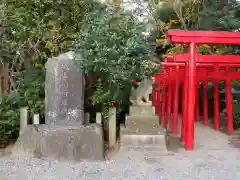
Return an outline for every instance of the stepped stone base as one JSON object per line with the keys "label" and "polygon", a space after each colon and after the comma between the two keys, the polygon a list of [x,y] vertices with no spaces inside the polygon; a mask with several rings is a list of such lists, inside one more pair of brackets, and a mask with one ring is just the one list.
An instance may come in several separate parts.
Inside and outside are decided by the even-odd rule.
{"label": "stepped stone base", "polygon": [[143,149],[146,151],[156,151],[167,152],[167,147],[166,149],[167,141],[167,137],[166,130],[160,127],[155,129],[140,129],[140,131],[137,131],[127,128],[123,125],[120,128],[120,135],[121,143],[121,147],[132,149]]}
{"label": "stepped stone base", "polygon": [[94,124],[87,126],[79,126],[81,127],[72,126],[48,125],[31,125],[27,127],[25,131],[21,134],[19,138],[15,144],[12,151],[12,156],[30,156],[39,158],[44,157],[54,158],[58,160],[63,160],[80,161],[84,159],[93,160],[104,160],[104,147],[102,127],[96,124]]}
{"label": "stepped stone base", "polygon": [[142,150],[150,153],[149,154],[157,152],[162,153],[167,153],[167,147],[166,149],[167,141],[167,131],[159,125],[159,117],[154,115],[153,109],[152,106],[131,106],[130,109],[130,115],[126,118],[125,125],[120,126],[120,137],[121,147],[136,150]]}
{"label": "stepped stone base", "polygon": [[132,130],[127,128],[123,125],[120,127],[121,137],[121,143],[123,146],[127,146],[146,147],[155,147],[161,149],[165,149],[166,147],[166,130],[160,127],[159,128],[150,130],[148,128],[145,132],[142,128],[140,132]]}

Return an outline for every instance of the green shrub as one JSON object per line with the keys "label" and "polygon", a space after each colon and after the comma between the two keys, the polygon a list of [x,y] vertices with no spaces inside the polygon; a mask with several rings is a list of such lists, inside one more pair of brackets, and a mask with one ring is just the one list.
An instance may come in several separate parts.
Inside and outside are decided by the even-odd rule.
{"label": "green shrub", "polygon": [[40,113],[42,118],[44,115],[44,100],[45,96],[44,91],[44,85],[45,77],[44,64],[49,57],[56,56],[61,53],[67,52],[71,50],[73,41],[80,30],[82,25],[82,20],[87,12],[100,3],[93,0],[70,0],[66,1],[58,0],[2,0],[0,4],[0,57],[1,65],[6,63],[11,71],[9,76],[16,78],[13,84],[16,85],[13,93],[11,93],[3,98],[0,103],[0,144],[8,144],[9,141],[16,139],[19,128],[19,108],[26,105],[30,111],[30,116],[34,113]]}
{"label": "green shrub", "polygon": [[234,124],[234,129],[239,129],[240,127],[240,104],[233,104],[233,124],[234,122],[233,126]]}
{"label": "green shrub", "polygon": [[44,116],[44,101],[45,97],[44,90],[44,83],[45,75],[44,71],[40,68],[29,68],[22,72],[18,82],[18,91],[14,91],[9,94],[4,96],[0,103],[0,146],[6,146],[17,138],[19,133],[19,122],[20,118],[19,113],[19,109],[22,107],[27,107],[30,111],[30,115],[33,115],[34,113],[38,113],[42,116]]}
{"label": "green shrub", "polygon": [[21,104],[20,105],[21,99],[18,93],[13,92],[3,98],[0,103],[0,147],[4,147],[7,145],[12,141],[13,141],[17,138],[19,131],[19,112],[18,110]]}
{"label": "green shrub", "polygon": [[96,87],[91,87],[92,91],[91,95],[93,104],[100,104],[107,108],[114,104],[122,104],[129,100],[129,95],[132,87],[131,80],[141,80],[149,76],[159,69],[155,69],[149,66],[151,62],[150,58],[154,53],[148,38],[142,34],[146,29],[146,24],[138,22],[131,12],[125,11],[121,9],[111,9],[101,5],[93,11],[91,11],[85,15],[84,24],[84,28],[79,33],[74,44],[74,50],[76,54],[75,59],[83,68],[88,76],[94,77],[98,77],[101,83],[96,83]]}

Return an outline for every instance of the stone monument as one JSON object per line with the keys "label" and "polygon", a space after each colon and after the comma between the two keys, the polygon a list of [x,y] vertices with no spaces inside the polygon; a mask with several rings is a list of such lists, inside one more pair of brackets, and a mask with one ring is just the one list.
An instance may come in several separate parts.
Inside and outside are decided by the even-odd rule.
{"label": "stone monument", "polygon": [[46,124],[67,125],[76,125],[78,126],[84,124],[84,100],[85,80],[83,71],[77,65],[73,60],[72,56],[69,52],[68,54],[63,54],[58,57],[52,58],[48,60],[45,66],[46,68],[45,94],[46,100],[46,111],[45,118]]}
{"label": "stone monument", "polygon": [[103,134],[101,125],[95,124],[84,125],[84,88],[85,82],[82,70],[77,67],[70,52],[48,60],[46,64],[46,80],[45,84],[46,100],[46,109],[45,113],[46,123],[45,125],[30,125],[22,132],[13,149],[13,155],[18,155],[22,153],[24,155],[38,157],[48,157],[58,159],[80,161],[83,159],[98,160],[104,160],[104,153]]}

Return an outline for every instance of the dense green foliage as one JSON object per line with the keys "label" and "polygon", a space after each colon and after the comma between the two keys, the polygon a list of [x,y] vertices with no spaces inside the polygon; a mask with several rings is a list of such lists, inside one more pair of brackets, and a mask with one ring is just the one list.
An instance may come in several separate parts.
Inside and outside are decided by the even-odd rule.
{"label": "dense green foliage", "polygon": [[90,0],[67,0],[69,1],[56,0],[2,0],[0,4],[0,61],[5,67],[10,69],[10,75],[13,79],[14,87],[13,91],[6,95],[0,103],[0,144],[4,143],[13,138],[18,134],[19,114],[18,109],[23,106],[27,106],[30,111],[30,116],[34,113],[40,113],[42,118],[44,115],[44,97],[45,99],[44,88],[45,74],[44,65],[48,57],[52,57],[64,52],[71,50],[73,41],[76,35],[80,30],[85,13],[91,10],[97,4]]}
{"label": "dense green foliage", "polygon": [[90,0],[70,0],[66,1],[58,0],[2,0],[0,6],[1,10],[0,15],[0,22],[2,34],[0,48],[1,55],[4,60],[12,61],[14,59],[23,58],[24,61],[32,61],[41,59],[44,60],[49,56],[68,51],[72,44],[72,40],[74,39],[75,33],[79,31],[81,26],[81,21],[86,11],[88,11],[92,4]]}
{"label": "dense green foliage", "polygon": [[233,124],[234,122],[233,126],[234,124],[234,129],[239,129],[240,127],[240,104],[233,104]]}
{"label": "dense green foliage", "polygon": [[3,145],[3,147],[9,143],[11,143],[8,141],[15,140],[18,135],[19,129],[19,111],[18,111],[20,100],[19,96],[16,94],[11,93],[11,94],[8,95],[1,101],[0,106],[0,149]]}
{"label": "dense green foliage", "polygon": [[111,106],[113,104],[121,104],[128,100],[130,96],[125,96],[131,91],[131,80],[141,80],[144,78],[149,77],[156,70],[151,65],[151,56],[153,55],[153,51],[147,37],[142,34],[146,29],[146,25],[137,21],[131,13],[120,9],[112,9],[104,7],[86,14],[84,22],[84,28],[79,33],[74,46],[77,60],[85,71],[87,75],[95,77],[100,81],[96,81],[96,87],[92,87],[92,102],[95,104],[101,104],[107,107]]}
{"label": "dense green foliage", "polygon": [[6,145],[10,140],[14,140],[18,136],[19,126],[19,109],[25,106],[29,108],[29,112],[32,118],[34,113],[39,113],[41,118],[44,116],[44,98],[45,100],[44,88],[45,72],[40,68],[28,68],[22,72],[18,82],[17,81],[18,87],[18,91],[11,92],[4,97],[0,103],[0,145]]}
{"label": "dense green foliage", "polygon": [[[220,0],[222,1],[206,0],[182,0],[184,1],[176,0],[164,0],[162,5],[153,12],[157,18],[156,25],[159,29],[158,34],[155,34],[158,38],[157,42],[162,45],[168,45],[166,38],[163,33],[170,29],[198,30],[211,31],[240,31],[240,15],[239,11],[240,7],[240,3],[235,0],[228,1]],[[212,53],[219,54],[240,54],[240,50],[239,46],[223,46],[221,45],[217,46],[201,45],[197,47],[199,53],[208,54]],[[168,54],[174,54],[183,52],[187,52],[187,47],[180,45],[176,46],[168,46],[168,49],[158,53],[162,59]]]}

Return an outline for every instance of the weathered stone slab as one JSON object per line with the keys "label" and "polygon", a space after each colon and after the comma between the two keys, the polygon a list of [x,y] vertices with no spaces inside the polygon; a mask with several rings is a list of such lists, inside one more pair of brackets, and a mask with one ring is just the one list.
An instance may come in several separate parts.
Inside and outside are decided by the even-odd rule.
{"label": "weathered stone slab", "polygon": [[163,152],[167,152],[167,147],[166,149],[167,141],[167,134],[166,130],[161,127],[154,129],[151,130],[147,129],[145,131],[137,132],[131,129],[121,126],[120,132],[121,144],[122,147],[133,148],[140,148],[156,150]]}
{"label": "weathered stone slab", "polygon": [[74,126],[48,125],[38,125],[40,126],[32,125],[28,126],[27,128],[21,135],[15,144],[12,153],[13,156],[30,156],[39,158],[44,157],[54,158],[58,160],[65,160],[80,161],[84,159],[93,160],[104,160],[104,148],[102,127],[96,124],[92,124],[88,126],[82,126],[78,127]]}
{"label": "weathered stone slab", "polygon": [[49,59],[46,64],[46,79],[45,83],[46,105],[46,116],[45,118],[46,124],[66,125],[70,125],[83,124],[84,122],[84,90],[85,82],[84,75],[82,69],[80,69],[71,56],[71,54],[63,54],[59,56]]}
{"label": "weathered stone slab", "polygon": [[135,115],[146,115],[144,116],[154,115],[154,110],[152,106],[130,106],[129,114],[130,116]]}
{"label": "weathered stone slab", "polygon": [[159,117],[157,116],[128,116],[125,121],[126,128],[127,127],[131,129],[136,130],[136,128],[139,129],[137,128],[142,129],[140,128],[148,129],[150,130],[155,128],[155,129],[159,127]]}

